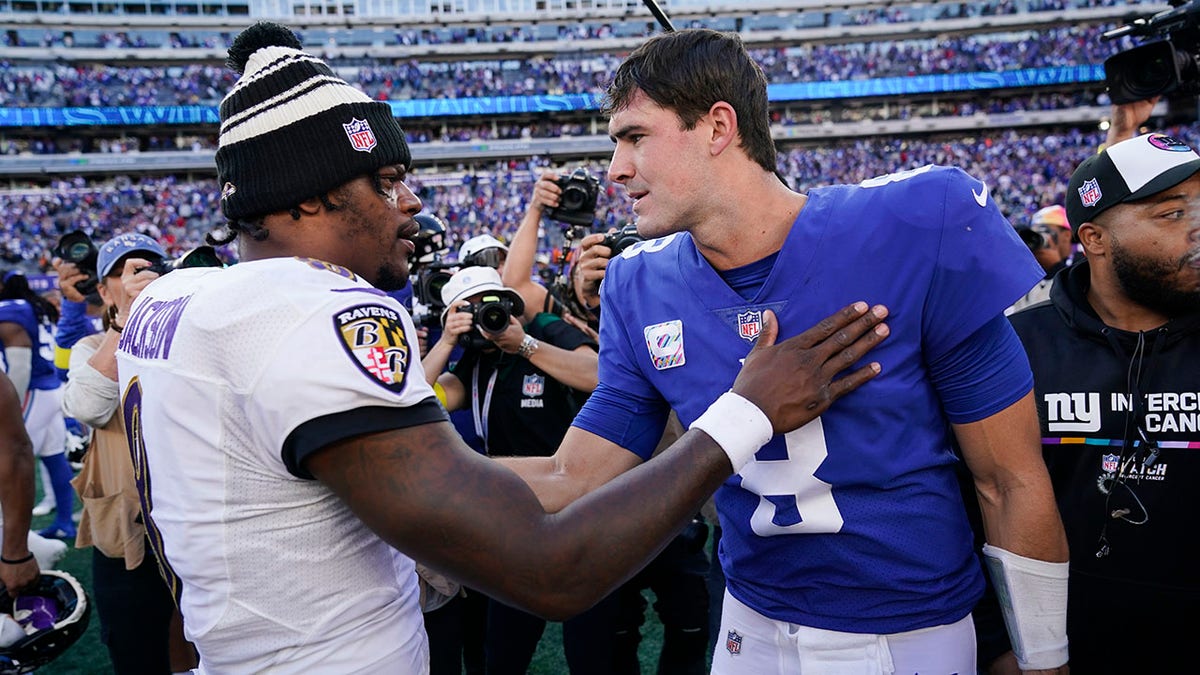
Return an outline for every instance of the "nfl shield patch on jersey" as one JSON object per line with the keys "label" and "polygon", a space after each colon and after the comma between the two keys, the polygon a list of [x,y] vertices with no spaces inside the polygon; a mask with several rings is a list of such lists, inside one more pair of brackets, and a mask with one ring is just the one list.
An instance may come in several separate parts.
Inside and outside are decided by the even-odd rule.
{"label": "nfl shield patch on jersey", "polygon": [[732,655],[736,655],[740,654],[743,636],[736,631],[730,630],[727,635],[726,650]]}
{"label": "nfl shield patch on jersey", "polygon": [[751,342],[755,341],[761,332],[763,324],[762,310],[752,310],[744,313],[738,313],[737,318],[738,328],[740,337]]}
{"label": "nfl shield patch on jersey", "polygon": [[334,317],[334,323],[344,348],[361,372],[392,392],[398,393],[403,390],[411,356],[411,350],[405,335],[399,312],[383,305],[367,304],[352,307],[337,313]]}

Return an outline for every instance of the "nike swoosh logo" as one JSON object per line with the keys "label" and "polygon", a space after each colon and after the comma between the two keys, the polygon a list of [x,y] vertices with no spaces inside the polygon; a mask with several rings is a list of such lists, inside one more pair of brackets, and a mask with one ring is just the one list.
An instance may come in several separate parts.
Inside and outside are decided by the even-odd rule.
{"label": "nike swoosh logo", "polygon": [[981,189],[977,194],[974,189],[971,190],[972,194],[977,204],[982,207],[985,207],[987,202],[987,187],[985,181],[981,181]]}

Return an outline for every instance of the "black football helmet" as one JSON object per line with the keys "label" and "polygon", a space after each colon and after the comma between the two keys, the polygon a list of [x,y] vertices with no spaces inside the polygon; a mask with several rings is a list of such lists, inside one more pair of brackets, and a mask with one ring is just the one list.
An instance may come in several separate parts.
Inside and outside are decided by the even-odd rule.
{"label": "black football helmet", "polygon": [[71,574],[57,570],[43,570],[36,588],[21,594],[16,600],[5,590],[0,590],[0,611],[11,616],[25,629],[26,635],[5,647],[0,647],[0,675],[28,673],[51,662],[80,638],[88,626],[91,604],[85,590]]}
{"label": "black football helmet", "polygon": [[410,258],[410,264],[427,264],[435,262],[448,252],[446,237],[447,229],[443,221],[437,215],[426,213],[421,213],[413,217],[419,226],[419,230],[413,238],[415,249]]}

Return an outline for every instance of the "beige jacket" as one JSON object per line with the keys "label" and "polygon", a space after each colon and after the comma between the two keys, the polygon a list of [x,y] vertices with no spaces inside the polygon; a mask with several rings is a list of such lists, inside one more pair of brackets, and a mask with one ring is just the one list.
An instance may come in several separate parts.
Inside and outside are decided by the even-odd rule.
{"label": "beige jacket", "polygon": [[[111,416],[100,425],[100,418],[75,415],[81,421],[93,425],[92,441],[84,458],[82,470],[71,482],[83,503],[83,509],[76,540],[76,548],[95,547],[109,558],[124,558],[126,569],[135,569],[142,563],[145,553],[145,528],[141,516],[141,506],[136,485],[134,470],[126,436],[116,383],[101,393],[92,380],[104,377],[86,364],[102,336],[94,335],[83,339],[72,348],[69,387],[89,387],[90,403],[100,408],[107,408],[97,397],[108,399],[111,393]],[[71,405],[66,405],[67,413],[72,414]]]}

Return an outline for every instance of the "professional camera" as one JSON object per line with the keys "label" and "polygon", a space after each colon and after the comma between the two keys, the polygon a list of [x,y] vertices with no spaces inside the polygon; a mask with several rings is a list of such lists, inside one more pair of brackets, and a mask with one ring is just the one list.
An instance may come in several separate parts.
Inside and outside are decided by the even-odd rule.
{"label": "professional camera", "polygon": [[643,241],[643,238],[638,234],[636,224],[631,223],[624,226],[619,230],[615,232],[608,233],[601,243],[611,249],[611,257],[615,257],[631,245]]}
{"label": "professional camera", "polygon": [[589,226],[593,223],[601,184],[583,168],[577,168],[570,175],[559,178],[555,183],[561,188],[560,203],[558,207],[546,209],[545,214],[548,218],[569,224]]}
{"label": "professional camera", "polygon": [[80,230],[75,230],[64,235],[59,239],[52,250],[52,255],[66,262],[74,264],[79,271],[88,275],[87,278],[76,283],[75,287],[81,294],[86,296],[96,292],[98,281],[97,261],[98,257],[98,249],[87,234]]}
{"label": "professional camera", "polygon": [[430,328],[440,328],[439,318],[445,307],[442,298],[442,289],[450,279],[456,269],[455,264],[440,262],[422,264],[420,269],[412,276],[413,292],[413,304],[412,315],[415,325]]}
{"label": "professional camera", "polygon": [[1107,41],[1125,37],[1147,37],[1153,41],[1111,56],[1105,61],[1106,83],[1111,101],[1115,104],[1135,102],[1166,94],[1195,95],[1200,93],[1200,0],[1169,0],[1173,8],[1130,21],[1125,25],[1104,33],[1102,39]]}
{"label": "professional camera", "polygon": [[418,231],[412,238],[415,250],[409,255],[410,277],[413,292],[412,317],[415,325],[433,329],[440,328],[439,318],[445,307],[442,298],[442,288],[450,278],[455,268],[453,264],[441,262],[449,248],[446,241],[447,231],[445,224],[439,217],[431,213],[420,213],[413,218],[418,225]]}
{"label": "professional camera", "polygon": [[1041,228],[1037,228],[1029,226],[1020,226],[1015,228],[1017,233],[1020,238],[1033,253],[1051,247],[1053,243],[1050,233]]}
{"label": "professional camera", "polygon": [[480,348],[489,343],[483,336],[484,332],[494,335],[502,333],[509,327],[511,316],[523,314],[524,310],[523,302],[518,298],[497,294],[482,296],[478,302],[458,307],[456,311],[469,313],[472,315],[474,326],[472,330],[459,336],[459,344],[465,348]]}
{"label": "professional camera", "polygon": [[220,258],[212,246],[202,245],[192,249],[179,258],[173,259],[162,259],[145,268],[162,275],[178,269],[202,267],[224,267],[225,263]]}

